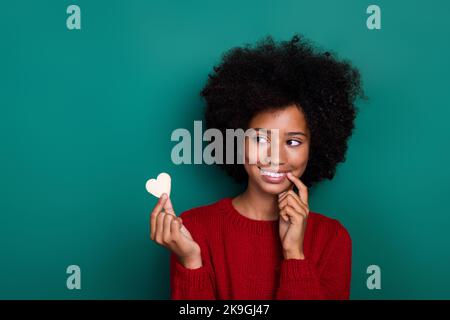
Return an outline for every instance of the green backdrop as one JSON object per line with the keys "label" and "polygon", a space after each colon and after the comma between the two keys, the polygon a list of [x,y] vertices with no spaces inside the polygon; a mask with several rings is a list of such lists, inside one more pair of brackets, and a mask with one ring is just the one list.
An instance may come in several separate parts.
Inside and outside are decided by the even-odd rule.
{"label": "green backdrop", "polygon": [[[18,1],[3,2],[0,8],[0,156],[0,299],[164,299],[169,298],[169,253],[149,239],[149,213],[156,201],[144,188],[146,180],[165,170],[173,176],[172,197],[177,213],[236,194],[241,188],[214,165],[172,165],[170,135],[175,128],[186,128],[193,132],[193,121],[202,119],[203,102],[198,95],[209,73],[224,51],[270,34],[278,40],[286,40],[298,31],[322,47],[336,51],[340,57],[350,59],[361,71],[369,102],[357,102],[360,110],[345,162],[339,165],[335,179],[321,183],[310,190],[310,209],[338,219],[349,229],[353,242],[352,299],[450,299],[450,204],[449,140],[448,119],[450,112],[448,100],[450,1],[324,1],[242,1],[86,1]],[[66,267],[73,264],[80,266],[82,290],[67,290]],[[81,7],[81,30],[68,30],[66,9],[71,3]],[[366,9],[372,3],[381,7],[381,30],[368,30]],[[373,264],[381,267],[381,290],[368,290],[366,268]]]}

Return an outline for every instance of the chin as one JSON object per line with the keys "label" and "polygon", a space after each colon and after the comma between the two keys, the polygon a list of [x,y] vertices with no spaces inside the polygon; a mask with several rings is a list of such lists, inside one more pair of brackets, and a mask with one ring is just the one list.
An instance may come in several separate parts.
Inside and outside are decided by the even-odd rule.
{"label": "chin", "polygon": [[263,181],[258,181],[258,184],[261,189],[266,193],[270,194],[277,195],[289,189],[291,185],[290,183],[273,184],[267,183]]}

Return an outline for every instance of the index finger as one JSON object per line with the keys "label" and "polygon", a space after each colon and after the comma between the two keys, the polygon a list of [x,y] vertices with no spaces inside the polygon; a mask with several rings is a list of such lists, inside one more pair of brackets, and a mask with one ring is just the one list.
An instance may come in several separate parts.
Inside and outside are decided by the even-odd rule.
{"label": "index finger", "polygon": [[162,198],[159,198],[157,203],[152,211],[151,216],[150,222],[151,230],[151,237],[152,241],[154,239],[156,223],[156,219],[159,214],[160,214],[162,209],[165,204],[166,200],[164,197],[160,197]]}
{"label": "index finger", "polygon": [[173,206],[171,202],[170,197],[169,198],[166,194],[167,200],[164,205],[164,208],[165,212],[171,214],[176,215],[174,211]]}
{"label": "index finger", "polygon": [[290,172],[288,172],[287,176],[295,185],[298,188],[299,192],[300,199],[307,205],[308,205],[308,190],[307,188],[299,178],[295,176]]}

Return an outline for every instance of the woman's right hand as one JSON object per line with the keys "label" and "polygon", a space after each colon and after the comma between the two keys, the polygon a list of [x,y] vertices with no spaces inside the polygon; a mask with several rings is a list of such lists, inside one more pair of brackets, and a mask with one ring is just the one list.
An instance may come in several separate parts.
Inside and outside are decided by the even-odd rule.
{"label": "woman's right hand", "polygon": [[195,269],[202,266],[201,251],[200,246],[195,242],[190,233],[183,225],[181,217],[177,217],[174,211],[170,200],[167,196],[167,194],[162,194],[152,211],[151,216],[151,239],[157,243],[171,250],[178,258],[180,263],[185,267],[191,269]]}

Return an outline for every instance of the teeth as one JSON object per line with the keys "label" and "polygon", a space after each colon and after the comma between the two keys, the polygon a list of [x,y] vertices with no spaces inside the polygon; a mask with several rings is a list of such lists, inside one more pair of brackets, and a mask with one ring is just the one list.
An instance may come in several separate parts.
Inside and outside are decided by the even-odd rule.
{"label": "teeth", "polygon": [[261,169],[260,170],[261,174],[264,175],[272,177],[281,177],[285,175],[284,173],[277,173],[268,171]]}

